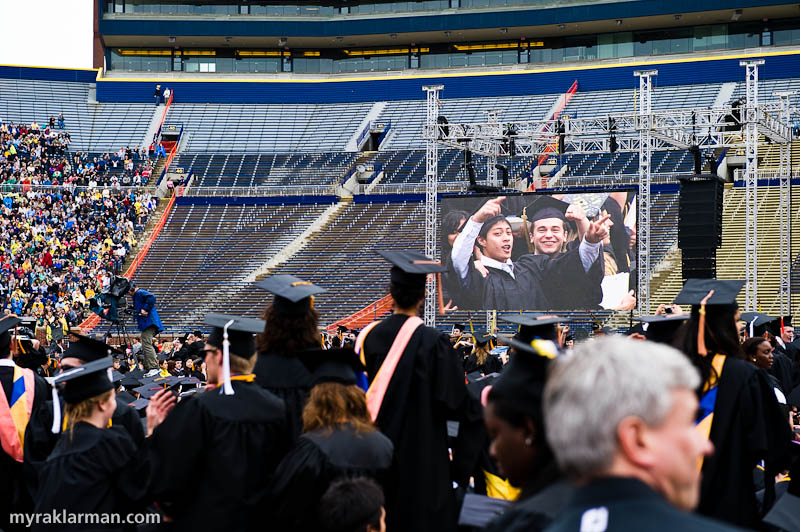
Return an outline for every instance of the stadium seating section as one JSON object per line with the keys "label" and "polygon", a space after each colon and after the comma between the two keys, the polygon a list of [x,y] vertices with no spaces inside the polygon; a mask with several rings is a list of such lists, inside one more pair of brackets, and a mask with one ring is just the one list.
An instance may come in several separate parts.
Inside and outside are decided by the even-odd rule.
{"label": "stadium seating section", "polygon": [[[158,295],[161,316],[169,331],[178,332],[197,325],[204,312],[216,310],[258,316],[270,299],[251,285],[255,274],[291,273],[333,289],[316,300],[325,325],[358,311],[386,294],[388,266],[375,258],[375,249],[388,247],[422,249],[424,237],[424,205],[417,196],[392,201],[366,196],[356,200],[344,197],[311,238],[281,260],[273,259],[328,210],[330,202],[311,205],[242,203],[232,198],[226,204],[178,201],[136,275],[136,281]],[[169,121],[183,124],[184,137],[173,165],[195,174],[194,187],[199,190],[226,187],[253,189],[244,195],[278,196],[282,187],[336,186],[345,182],[358,164],[371,164],[381,185],[424,184],[425,154],[421,133],[425,114],[423,101],[389,101],[381,105],[376,119],[392,123],[378,151],[366,153],[344,151],[360,133],[375,104],[181,104],[179,98],[169,112]],[[90,84],[0,79],[0,118],[4,121],[42,121],[61,112],[72,135],[71,151],[90,151],[92,155],[124,146],[144,146],[156,112],[151,104],[90,103]],[[653,305],[670,300],[680,285],[680,253],[676,248],[678,211],[676,174],[692,172],[693,161],[686,151],[654,152],[652,166],[658,185],[654,191],[651,227],[651,263],[657,266],[653,284]],[[543,174],[551,174],[552,184],[559,187],[611,186],[636,183],[638,155],[619,152],[600,155],[566,154],[549,156]],[[542,119],[551,115],[560,99],[561,93],[510,97],[449,99],[442,93],[442,113],[450,122],[485,121],[487,111],[500,110],[501,121]],[[744,83],[656,87],[652,101],[655,109],[678,109],[727,103],[744,95]],[[729,187],[726,194],[724,247],[718,253],[721,277],[742,276],[744,251],[740,237],[744,195],[741,187]],[[589,117],[637,110],[636,90],[577,91],[562,112],[569,117]],[[763,277],[764,311],[772,310],[771,295],[777,290],[777,236],[759,240],[759,269]],[[443,148],[439,152],[439,177],[442,182],[465,182],[462,152]],[[774,187],[762,188],[759,234],[776,235],[778,223],[773,215],[778,190]],[[499,161],[508,167],[510,178],[528,180],[538,163],[535,158],[514,157]],[[772,100],[774,91],[800,89],[800,79],[761,81],[762,102]],[[475,328],[485,327],[485,317],[457,312],[440,321],[443,328],[472,318]],[[591,322],[603,322],[609,314],[571,313],[574,326],[588,328]],[[762,168],[776,168],[778,163],[777,145],[760,150]],[[478,177],[485,175],[486,159],[474,156]],[[800,259],[793,268],[800,274]],[[800,104],[797,94],[792,105]]]}

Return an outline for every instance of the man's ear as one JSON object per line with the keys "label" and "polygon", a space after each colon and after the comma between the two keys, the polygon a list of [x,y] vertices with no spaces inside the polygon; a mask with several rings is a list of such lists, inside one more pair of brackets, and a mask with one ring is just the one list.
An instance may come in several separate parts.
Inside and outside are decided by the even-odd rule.
{"label": "man's ear", "polygon": [[635,416],[628,416],[619,423],[617,430],[617,437],[621,448],[627,460],[640,467],[648,469],[654,465],[655,459],[651,451],[651,436],[649,428],[643,420]]}

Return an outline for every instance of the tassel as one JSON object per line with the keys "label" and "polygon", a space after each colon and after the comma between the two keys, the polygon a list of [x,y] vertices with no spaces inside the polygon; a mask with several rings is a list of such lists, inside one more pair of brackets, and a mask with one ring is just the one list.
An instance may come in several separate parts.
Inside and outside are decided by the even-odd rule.
{"label": "tassel", "polygon": [[754,324],[758,317],[754,317],[749,324],[749,338],[753,338],[754,334]]}
{"label": "tassel", "polygon": [[223,385],[220,391],[225,395],[235,395],[231,382],[230,361],[230,344],[228,332],[228,327],[234,324],[235,320],[230,320],[225,325],[223,329]]}
{"label": "tassel", "polygon": [[59,434],[61,427],[61,410],[60,403],[57,390],[55,386],[51,387],[52,392],[53,412],[53,424],[51,430],[52,434]]}

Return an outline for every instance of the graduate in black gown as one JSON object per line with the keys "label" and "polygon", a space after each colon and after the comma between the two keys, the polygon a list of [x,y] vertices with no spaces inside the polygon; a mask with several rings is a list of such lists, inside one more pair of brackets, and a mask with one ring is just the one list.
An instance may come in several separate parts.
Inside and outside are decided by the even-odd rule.
{"label": "graduate in black gown", "polygon": [[314,307],[314,296],[328,291],[291,275],[274,275],[259,281],[256,286],[274,294],[274,299],[263,315],[267,325],[257,339],[258,356],[254,371],[257,383],[284,401],[288,419],[290,433],[294,442],[302,431],[302,412],[311,387],[311,377],[306,367],[295,357],[301,350],[321,347],[321,341],[318,328],[319,314]]}
{"label": "graduate in black gown", "polygon": [[[109,377],[112,358],[106,357],[64,371],[51,379],[52,385],[57,386],[62,383],[65,406],[63,413],[67,427],[50,455],[39,469],[39,486],[35,500],[35,512],[42,514],[65,512],[91,514],[121,514],[142,511],[147,501],[147,488],[149,484],[150,464],[144,450],[136,445],[125,430],[109,426],[116,404],[113,385]],[[50,527],[47,522],[32,526],[34,530],[124,530],[124,524],[88,526],[84,523],[70,525],[62,523]],[[60,423],[61,409],[56,402],[54,419]]]}
{"label": "graduate in black gown", "polygon": [[465,373],[468,375],[476,372],[485,375],[502,371],[503,365],[499,357],[490,353],[490,343],[493,337],[487,334],[479,333],[474,335],[474,345],[472,351],[465,360]]}
{"label": "graduate in black gown", "polygon": [[464,486],[476,458],[460,455],[458,441],[453,449],[453,464],[448,449],[447,420],[460,421],[459,439],[468,434],[467,425],[481,423],[480,406],[469,397],[465,384],[463,367],[446,334],[423,325],[417,314],[424,300],[427,272],[441,272],[444,268],[420,253],[382,250],[378,253],[392,263],[390,291],[394,301],[394,312],[392,316],[364,328],[357,339],[356,350],[361,353],[371,383],[366,397],[371,416],[377,426],[394,444],[398,470],[395,489],[398,496],[389,501],[387,509],[387,529],[392,530],[436,531],[440,532],[453,530],[456,522],[456,500],[452,482]]}
{"label": "graduate in black gown", "polygon": [[356,385],[357,374],[363,373],[364,367],[352,349],[317,349],[300,352],[299,357],[312,372],[314,385],[303,413],[304,432],[276,470],[269,500],[274,509],[270,521],[278,530],[318,530],[321,524],[315,521],[316,515],[308,509],[317,507],[324,493],[333,482],[345,477],[368,477],[374,479],[382,488],[387,499],[393,488],[392,470],[393,460],[393,443],[384,435],[375,429],[367,410],[365,392]]}
{"label": "graduate in black gown", "polygon": [[18,354],[20,346],[13,334],[15,327],[22,321],[17,317],[8,315],[0,319],[0,420],[3,428],[0,432],[0,495],[0,529],[15,530],[9,523],[10,512],[30,512],[33,504],[26,487],[23,459],[24,455],[26,430],[33,415],[50,395],[47,383],[32,370],[18,366],[12,356]]}
{"label": "graduate in black gown", "polygon": [[[514,338],[502,338],[511,348],[511,358],[508,366],[490,389],[484,416],[491,440],[490,453],[497,461],[499,472],[508,478],[509,483],[520,490],[514,502],[504,513],[489,524],[485,530],[494,532],[542,531],[559,512],[571,495],[572,488],[561,475],[545,436],[544,416],[542,410],[542,397],[548,365],[551,359],[557,356],[558,350],[554,342],[536,337],[524,340],[518,335]],[[554,330],[556,317],[541,321]]]}
{"label": "graduate in black gown", "polygon": [[[53,404],[51,400],[46,402],[34,412],[26,432],[25,447],[25,464],[29,490],[33,496],[37,489],[38,469],[55,447],[66,422],[62,418],[62,427],[53,427]],[[86,336],[71,332],[70,346],[64,351],[60,364],[61,372],[111,355],[120,354],[121,351],[105,343]],[[115,399],[116,405],[111,421],[111,426],[120,428],[126,431],[137,447],[143,446],[145,438],[144,429],[139,413],[124,400],[125,396],[121,395]],[[60,406],[63,410],[64,398],[59,397]]]}
{"label": "graduate in black gown", "polygon": [[255,359],[254,334],[263,330],[265,324],[260,320],[215,314],[207,315],[205,323],[214,327],[206,342],[205,358],[210,389],[182,399],[147,441],[153,468],[152,494],[179,530],[223,530],[233,532],[264,529],[265,516],[262,509],[272,473],[289,448],[289,437],[284,406],[281,400],[258,385],[252,372]]}
{"label": "graduate in black gown", "polygon": [[[572,302],[571,292],[579,292],[586,307],[597,307],[602,299],[601,283],[603,276],[601,255],[603,238],[608,234],[604,218],[591,223],[579,245],[552,257],[546,254],[525,254],[515,261],[511,260],[514,239],[511,225],[501,213],[501,202],[506,198],[502,196],[487,201],[467,222],[454,243],[452,254],[452,267],[461,282],[463,290],[482,295],[481,308],[501,310],[540,309],[556,309]],[[472,259],[473,249],[476,242],[481,250],[480,262],[488,274],[476,268]],[[549,209],[543,209],[540,215],[549,216]],[[591,306],[588,299],[591,295]]]}
{"label": "graduate in black gown", "polygon": [[683,351],[700,371],[703,384],[698,392],[701,411],[698,416],[698,427],[714,445],[714,454],[703,461],[701,491],[698,512],[745,528],[758,528],[761,519],[755,494],[753,471],[762,459],[765,470],[765,511],[774,503],[774,476],[787,466],[791,434],[786,417],[777,401],[766,372],[746,362],[739,343],[735,320],[737,311],[736,296],[744,285],[744,281],[724,281],[713,279],[688,279],[674,303],[692,305],[691,317],[676,337],[674,345]]}

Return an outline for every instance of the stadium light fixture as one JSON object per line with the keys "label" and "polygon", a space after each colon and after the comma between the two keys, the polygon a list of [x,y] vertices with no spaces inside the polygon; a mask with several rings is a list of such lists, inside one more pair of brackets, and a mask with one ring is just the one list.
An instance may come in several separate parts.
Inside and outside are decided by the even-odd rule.
{"label": "stadium light fixture", "polygon": [[733,21],[738,21],[741,17],[743,13],[743,9],[735,9],[731,17],[732,22]]}
{"label": "stadium light fixture", "polygon": [[682,16],[681,14],[676,14],[675,16],[674,14],[674,19],[677,21],[681,20]]}
{"label": "stadium light fixture", "polygon": [[623,24],[623,20],[621,19],[617,19],[616,21],[616,25],[619,26]]}
{"label": "stadium light fixture", "polygon": [[278,41],[278,47],[283,47],[287,45],[288,43],[288,37],[280,37]]}
{"label": "stadium light fixture", "polygon": [[563,24],[559,24],[558,27],[559,30],[563,30],[565,29],[565,25],[562,23]]}
{"label": "stadium light fixture", "polygon": [[508,28],[500,28],[500,33],[507,34],[508,32]]}

